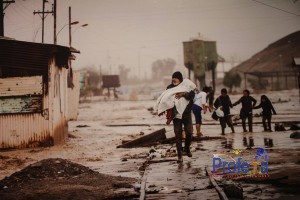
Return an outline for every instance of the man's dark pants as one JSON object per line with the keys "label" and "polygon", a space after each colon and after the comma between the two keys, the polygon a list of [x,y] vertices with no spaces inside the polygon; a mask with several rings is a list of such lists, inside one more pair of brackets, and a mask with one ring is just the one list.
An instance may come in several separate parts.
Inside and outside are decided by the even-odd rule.
{"label": "man's dark pants", "polygon": [[[262,120],[263,125],[264,129],[264,131],[271,130],[271,121],[272,115],[265,115],[267,116],[263,115]],[[266,122],[267,120],[267,124]]]}
{"label": "man's dark pants", "polygon": [[182,119],[177,119],[176,117],[173,121],[174,129],[176,140],[176,145],[179,159],[182,155],[182,125],[184,125],[185,135],[185,150],[186,152],[190,152],[190,145],[192,140],[193,128],[192,121],[191,112],[189,112],[183,114]]}
{"label": "man's dark pants", "polygon": [[226,133],[225,132],[226,124],[231,128],[232,132],[236,132],[234,130],[233,124],[231,118],[231,116],[230,115],[226,115],[226,116],[220,118],[220,122],[222,130],[222,134]]}
{"label": "man's dark pants", "polygon": [[248,119],[249,132],[253,132],[252,125],[253,116],[252,118],[252,112],[241,112],[240,116],[242,120],[243,131],[245,132],[247,131],[246,126],[246,119]]}

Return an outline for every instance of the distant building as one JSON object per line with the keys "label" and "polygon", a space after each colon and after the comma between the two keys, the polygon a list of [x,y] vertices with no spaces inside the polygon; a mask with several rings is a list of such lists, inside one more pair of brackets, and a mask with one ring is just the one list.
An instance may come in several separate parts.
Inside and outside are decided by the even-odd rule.
{"label": "distant building", "polygon": [[68,133],[67,118],[68,120],[68,64],[71,53],[70,48],[56,45],[35,43],[4,39],[0,37],[0,133],[0,149],[7,148],[21,148],[43,146],[50,146],[64,141]]}
{"label": "distant building", "polygon": [[298,59],[294,60],[294,58],[300,58],[300,31],[296,31],[274,42],[261,51],[252,56],[251,58],[243,62],[231,70],[232,71],[240,73],[243,78],[243,84],[242,82],[244,88],[251,87],[259,90],[263,89],[272,90],[279,90],[297,88],[298,86],[298,78],[297,71],[294,66],[295,60],[297,63]]}

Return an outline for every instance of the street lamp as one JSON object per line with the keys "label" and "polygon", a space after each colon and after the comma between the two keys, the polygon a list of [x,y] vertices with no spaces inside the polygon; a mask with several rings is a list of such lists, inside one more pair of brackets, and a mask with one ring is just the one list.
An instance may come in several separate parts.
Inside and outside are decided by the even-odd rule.
{"label": "street lamp", "polygon": [[[69,23],[66,24],[60,29],[56,35],[57,37],[61,31],[68,25],[69,25]],[[75,25],[79,23],[79,21],[75,21],[71,23],[70,24],[71,25]]]}
{"label": "street lamp", "polygon": [[138,50],[138,74],[140,78],[141,76],[141,72],[140,74],[141,70],[141,49],[143,49],[147,47],[145,46],[141,46]]}
{"label": "street lamp", "polygon": [[79,28],[88,26],[90,24],[85,23],[87,24],[84,24],[80,26],[77,27],[72,33],[72,34],[76,32]]}

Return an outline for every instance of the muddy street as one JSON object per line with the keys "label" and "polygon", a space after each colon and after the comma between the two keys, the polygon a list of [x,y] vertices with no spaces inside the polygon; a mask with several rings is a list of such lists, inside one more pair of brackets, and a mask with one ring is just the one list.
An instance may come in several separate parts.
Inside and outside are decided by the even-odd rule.
{"label": "muddy street", "polygon": [[[173,125],[165,126],[165,116],[158,117],[147,110],[153,106],[155,101],[142,97],[137,101],[129,101],[125,99],[117,101],[105,101],[96,97],[89,102],[80,104],[78,121],[69,121],[69,135],[67,143],[51,147],[16,150],[4,150],[0,152],[0,180],[8,177],[14,173],[45,159],[62,159],[85,166],[96,173],[104,174],[108,176],[129,178],[125,182],[131,186],[122,189],[128,194],[135,194],[135,196],[127,196],[127,198],[138,198],[143,195],[147,199],[198,199],[201,195],[201,199],[220,199],[220,195],[211,181],[211,178],[229,199],[237,195],[241,195],[234,198],[255,199],[259,195],[259,199],[296,199],[300,196],[298,191],[300,176],[300,140],[290,138],[290,134],[295,131],[289,130],[289,125],[285,125],[286,131],[274,132],[263,132],[260,116],[254,118],[254,133],[242,133],[242,128],[239,120],[235,126],[236,133],[231,133],[227,127],[224,137],[220,132],[220,126],[217,121],[212,120],[209,114],[204,115],[203,134],[205,139],[193,142],[191,148],[193,157],[189,159],[186,155],[182,164],[176,163],[176,148],[174,143],[157,143],[147,147],[131,148],[117,148],[122,142],[136,139],[165,127],[167,139],[174,137]],[[267,150],[269,157],[269,178],[227,178],[223,176],[212,176],[212,159],[216,153],[222,152],[229,155],[234,155],[233,150],[238,149],[244,151],[243,160],[251,160],[259,146]],[[280,96],[275,92],[269,94],[272,100],[276,101],[280,98],[287,101],[275,103],[274,106],[278,114],[274,116],[272,127],[277,123],[299,121],[300,117],[299,101],[296,91],[286,99],[287,91]],[[4,185],[5,181],[3,186],[8,190],[1,189],[0,196],[9,197],[5,192],[12,191],[13,185]],[[90,188],[86,194],[91,199],[97,199],[97,194],[92,192],[94,189]],[[111,198],[118,193],[122,188],[106,186],[112,189]],[[57,187],[47,193],[55,196],[60,194]],[[40,180],[31,179],[30,185],[40,184]],[[228,189],[228,185],[234,188],[242,188],[242,193],[240,190]],[[72,180],[79,181],[68,177],[68,186]],[[85,190],[85,187],[95,187],[86,185],[78,190]],[[233,110],[233,114],[238,114],[238,108]],[[240,95],[233,95],[232,99],[237,99]],[[48,187],[52,187],[51,183],[56,181],[49,181]],[[56,178],[63,185],[63,179]],[[25,183],[22,187],[29,190]],[[80,186],[76,185],[70,191]],[[36,189],[37,193],[43,189]]]}

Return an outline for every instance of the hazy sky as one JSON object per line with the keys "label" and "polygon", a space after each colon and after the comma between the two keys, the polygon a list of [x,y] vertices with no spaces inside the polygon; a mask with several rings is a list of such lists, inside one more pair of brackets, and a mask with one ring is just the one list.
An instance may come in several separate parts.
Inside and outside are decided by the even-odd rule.
{"label": "hazy sky", "polygon": [[[139,59],[143,72],[149,74],[153,61],[169,57],[175,59],[179,65],[183,67],[183,53],[182,42],[187,41],[200,34],[206,38],[217,41],[218,54],[228,59],[233,56],[245,60],[268,45],[276,40],[300,29],[300,0],[257,0],[271,6],[267,6],[252,0],[58,0],[58,19],[57,30],[61,29],[68,21],[68,6],[72,6],[72,21],[81,21],[78,25],[73,26],[73,46],[81,51],[73,65],[76,68],[93,65],[98,68],[102,65],[102,70],[116,72],[118,64],[124,64],[134,70],[138,67]],[[19,40],[41,42],[41,18],[37,15],[33,15],[33,11],[42,10],[42,0],[16,0],[16,3],[10,5],[5,11],[5,36],[12,37]],[[46,19],[45,43],[53,43],[53,16],[49,14]],[[58,45],[68,45],[68,30],[66,26],[58,36]],[[51,10],[52,0],[48,0],[49,2],[46,6],[46,10]],[[88,27],[80,27],[80,24],[89,23]]]}

